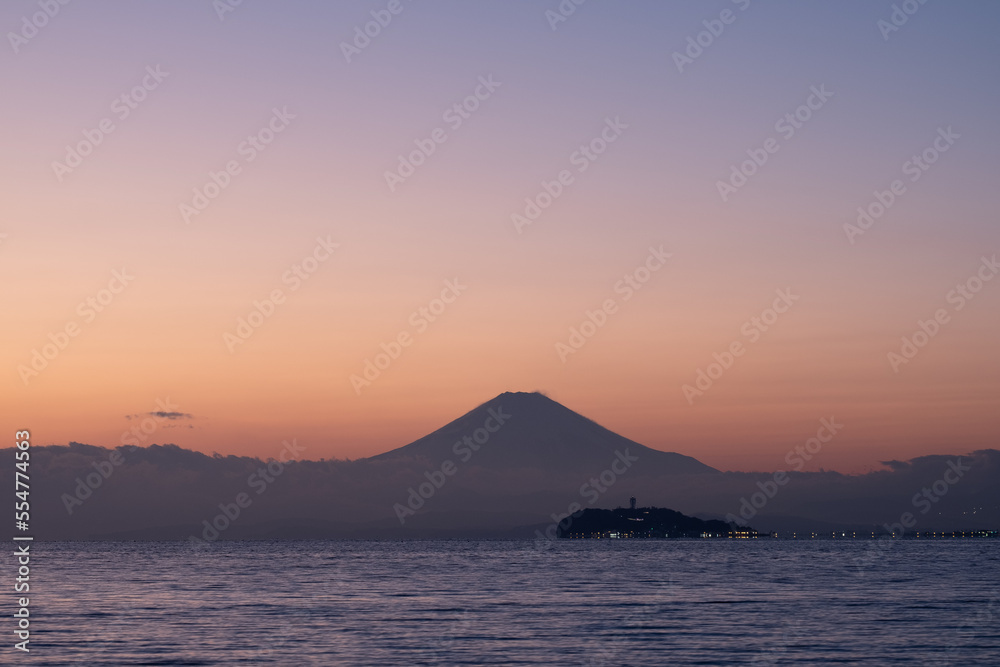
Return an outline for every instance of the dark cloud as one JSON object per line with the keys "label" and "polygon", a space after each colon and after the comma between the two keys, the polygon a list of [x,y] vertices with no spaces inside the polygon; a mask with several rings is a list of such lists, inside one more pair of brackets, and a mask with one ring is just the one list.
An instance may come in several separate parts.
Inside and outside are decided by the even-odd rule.
{"label": "dark cloud", "polygon": [[154,411],[149,413],[147,415],[159,418],[172,420],[183,419],[193,419],[193,415],[188,413],[176,412]]}
{"label": "dark cloud", "polygon": [[[244,456],[212,456],[171,445],[110,449],[74,443],[68,446],[32,447],[32,508],[38,510],[40,539],[187,539],[244,492],[253,502],[225,534],[225,539],[477,536],[528,536],[574,505],[614,508],[628,505],[630,495],[638,497],[640,505],[666,507],[710,519],[737,513],[753,497],[774,494],[749,522],[756,528],[768,530],[867,530],[897,521],[904,511],[917,516],[919,530],[964,530],[1000,527],[1000,451],[985,450],[962,455],[922,457],[861,475],[793,472],[781,488],[773,483],[771,474],[737,472],[664,476],[639,462],[593,499],[581,495],[581,487],[610,464],[599,459],[594,469],[583,473],[571,466],[542,464],[519,467],[495,465],[485,456],[463,463],[452,457],[457,469],[450,477],[441,472],[442,460],[415,456],[356,460],[303,460],[280,464]],[[925,514],[912,502],[915,494],[949,478],[948,492]],[[13,482],[13,451],[0,449],[0,477]],[[419,509],[401,525],[393,506],[411,504]],[[78,495],[87,497],[68,514],[65,498]],[[80,488],[89,478],[94,489]]]}
{"label": "dark cloud", "polygon": [[124,416],[128,420],[137,419],[147,417],[153,417],[157,419],[163,419],[172,421],[179,420],[192,419],[194,418],[193,414],[173,411],[153,411],[151,412],[129,415]]}

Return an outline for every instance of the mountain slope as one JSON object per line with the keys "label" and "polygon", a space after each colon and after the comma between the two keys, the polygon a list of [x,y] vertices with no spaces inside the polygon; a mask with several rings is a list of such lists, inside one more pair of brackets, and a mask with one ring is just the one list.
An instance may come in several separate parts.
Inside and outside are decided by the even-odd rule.
{"label": "mountain slope", "polygon": [[650,449],[611,431],[539,393],[506,392],[481,405],[432,433],[404,446],[370,458],[380,461],[404,458],[423,458],[434,464],[447,460],[494,469],[514,469],[529,468],[544,472],[583,472],[592,476],[609,467],[621,454],[635,458],[634,470],[656,475],[714,473],[719,472],[689,456]]}

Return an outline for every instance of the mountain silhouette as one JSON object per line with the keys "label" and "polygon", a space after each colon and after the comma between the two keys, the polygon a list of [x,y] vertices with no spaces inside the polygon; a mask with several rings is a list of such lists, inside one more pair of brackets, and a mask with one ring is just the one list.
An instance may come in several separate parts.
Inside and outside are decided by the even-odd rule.
{"label": "mountain silhouette", "polygon": [[581,472],[593,475],[610,466],[620,455],[633,457],[635,472],[660,475],[682,475],[720,472],[689,456],[652,449],[615,433],[538,392],[505,392],[480,405],[439,429],[409,444],[370,458],[371,462],[398,459],[425,459],[434,465],[446,460],[496,470],[529,469],[546,473]]}
{"label": "mountain silhouette", "polygon": [[[575,507],[599,509],[626,506],[633,495],[646,506],[665,507],[705,520],[739,515],[774,476],[769,472],[713,472],[690,458],[644,448],[538,395],[502,394],[440,431],[374,459],[289,461],[262,495],[248,481],[270,462],[247,456],[215,456],[170,445],[109,448],[76,443],[32,446],[32,511],[41,519],[34,535],[37,540],[117,539],[170,540],[204,534],[205,524],[235,513],[234,499],[249,493],[252,501],[219,539],[532,538]],[[908,508],[918,519],[913,531],[996,530],[1000,525],[1000,449],[929,455],[903,461],[888,461],[885,469],[852,475],[835,472],[787,472],[790,482],[746,520],[757,530],[804,534],[849,531],[866,536],[898,521]],[[482,425],[494,404],[511,418],[464,464],[451,449],[455,441]],[[914,493],[931,488],[958,466],[963,475],[925,516],[912,503]],[[637,460],[612,483],[603,480],[617,456],[615,447]],[[0,477],[14,486],[15,448],[0,449]],[[408,506],[418,490],[424,496],[416,514],[401,522],[395,506]],[[458,467],[444,480],[443,466],[449,460]],[[491,468],[502,465],[553,466],[543,471],[525,467]],[[607,490],[593,493],[595,477]],[[533,415],[544,427],[532,429]],[[678,469],[698,472],[674,475]],[[519,414],[525,423],[515,427]]]}

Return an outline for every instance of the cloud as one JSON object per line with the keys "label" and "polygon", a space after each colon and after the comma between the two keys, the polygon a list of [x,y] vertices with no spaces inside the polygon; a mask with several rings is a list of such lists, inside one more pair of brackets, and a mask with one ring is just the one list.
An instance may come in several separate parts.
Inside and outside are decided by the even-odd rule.
{"label": "cloud", "polygon": [[179,420],[190,419],[194,418],[193,414],[173,411],[153,411],[151,412],[129,415],[124,416],[128,421],[134,418],[153,417],[157,419],[164,419],[172,421]]}
{"label": "cloud", "polygon": [[181,419],[193,419],[193,415],[188,413],[176,412],[156,411],[148,413],[148,415],[159,418],[172,420]]}
{"label": "cloud", "polygon": [[[280,474],[269,473],[267,460],[245,456],[213,456],[172,445],[126,448],[111,449],[74,443],[67,446],[32,446],[32,468],[38,475],[38,512],[47,519],[38,534],[47,539],[185,539],[202,531],[202,522],[218,515],[220,503],[232,503],[239,493],[250,493],[254,507],[225,533],[228,539],[284,538],[307,539],[375,537],[505,536],[512,530],[551,523],[551,514],[586,500],[579,486],[600,472],[606,461],[588,473],[548,466],[490,466],[488,459],[472,459],[426,500],[420,510],[402,526],[393,508],[396,503],[404,504],[440,470],[441,460],[412,457],[351,460],[302,460],[282,464]],[[887,469],[859,475],[795,472],[749,523],[756,529],[816,531],[849,530],[865,533],[913,509],[912,496],[935,483],[957,458],[969,469],[936,506],[933,514],[919,516],[920,531],[994,529],[1000,525],[1000,450],[985,450],[957,456],[932,456],[913,459],[901,470]],[[592,506],[609,508],[626,504],[632,495],[644,506],[666,507],[704,518],[720,518],[740,510],[741,500],[761,491],[771,476],[765,473],[727,473],[666,476],[635,468],[606,490]],[[74,497],[79,483],[111,460],[114,470],[71,516],[66,510],[64,493]],[[14,459],[11,449],[0,449],[0,475],[12,480]],[[164,420],[162,427],[184,427],[189,422]],[[258,501],[264,473],[273,477]]]}

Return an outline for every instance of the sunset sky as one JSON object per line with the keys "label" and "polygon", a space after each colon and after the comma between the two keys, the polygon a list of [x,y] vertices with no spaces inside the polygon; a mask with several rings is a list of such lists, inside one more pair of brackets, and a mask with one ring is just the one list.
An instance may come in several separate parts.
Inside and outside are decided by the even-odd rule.
{"label": "sunset sky", "polygon": [[[894,15],[893,2],[586,2],[562,18],[559,1],[263,2],[248,0],[225,12],[228,0],[157,3],[72,2],[34,28],[39,2],[15,0],[0,6],[2,105],[0,172],[0,401],[5,429],[31,428],[35,445],[78,442],[115,447],[147,414],[172,406],[141,444],[170,443],[209,453],[275,456],[294,437],[313,459],[369,456],[411,442],[503,391],[539,391],[633,440],[732,471],[784,468],[785,453],[815,434],[822,417],[846,426],[807,468],[862,472],[885,460],[996,447],[1000,413],[1000,302],[997,162],[1000,155],[1000,5],[991,2],[901,3],[915,13]],[[737,341],[744,351],[699,395],[684,391]],[[362,386],[366,365],[401,337],[410,343]],[[399,165],[420,145],[434,148],[412,171]],[[876,211],[885,213],[855,231],[859,207]],[[730,177],[752,156],[745,182]],[[594,335],[570,340],[573,326]],[[546,205],[537,217],[525,199]]]}

